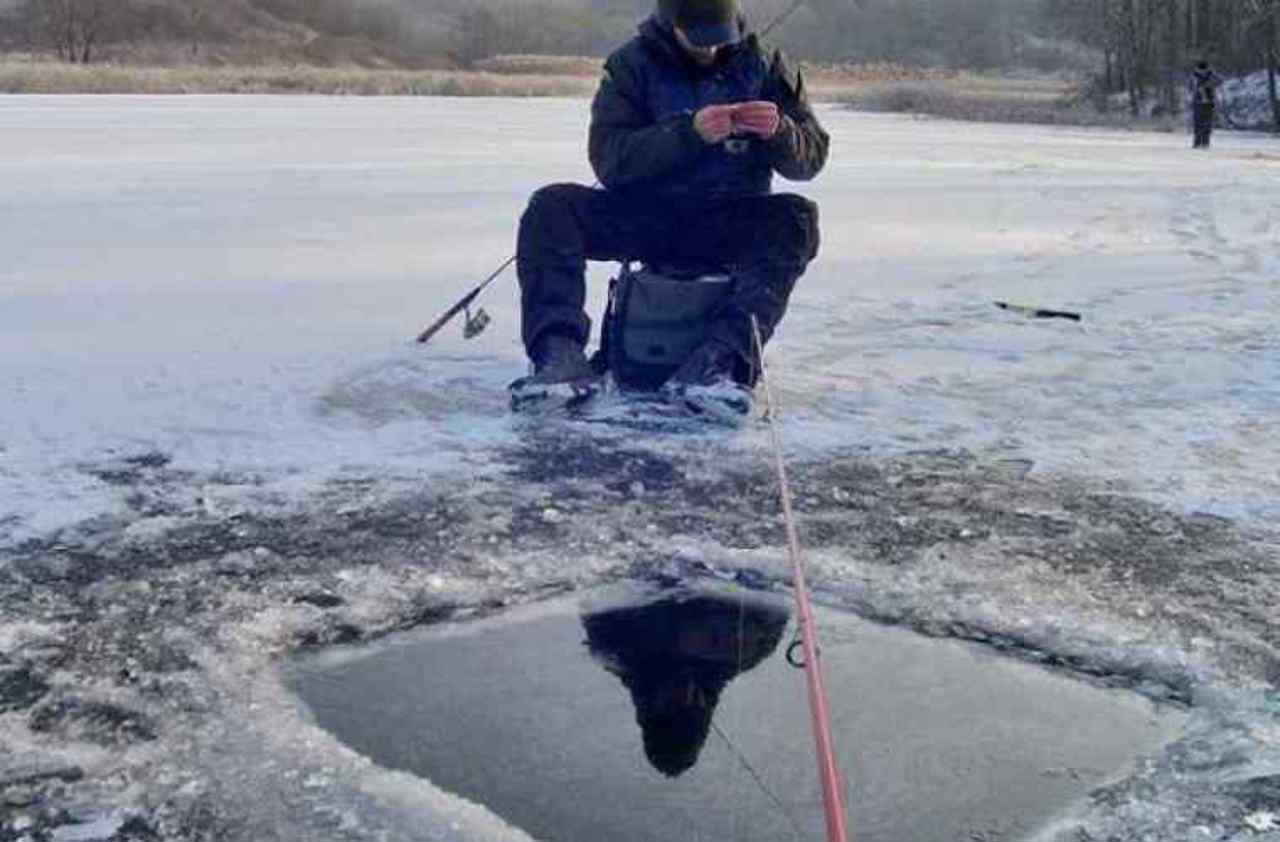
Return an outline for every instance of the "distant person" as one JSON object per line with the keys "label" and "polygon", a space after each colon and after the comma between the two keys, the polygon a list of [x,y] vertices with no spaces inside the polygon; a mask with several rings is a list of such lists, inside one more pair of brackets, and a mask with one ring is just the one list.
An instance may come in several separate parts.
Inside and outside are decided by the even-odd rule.
{"label": "distant person", "polygon": [[592,107],[588,156],[603,189],[574,184],[554,184],[535,192],[520,222],[517,253],[522,299],[522,336],[534,373],[522,383],[536,387],[569,386],[594,376],[584,352],[592,323],[585,310],[585,260],[622,260],[720,266],[732,271],[734,289],[708,325],[707,338],[663,384],[679,394],[692,387],[752,386],[757,375],[751,318],[756,318],[766,342],[782,318],[794,285],[819,250],[818,208],[799,195],[770,194],[773,173],[795,180],[813,179],[826,163],[829,140],[809,105],[801,76],[778,51],[766,47],[750,32],[736,0],[660,0],[654,14],[639,25],[639,34],[608,57]]}
{"label": "distant person", "polygon": [[709,733],[712,719],[722,691],[733,678],[753,668],[775,651],[788,623],[789,611],[784,605],[751,594],[738,598],[714,594],[701,594],[677,587],[625,604],[594,610],[584,607],[582,618],[590,653],[630,691],[646,755],[651,765],[667,777],[677,777],[695,765]]}
{"label": "distant person", "polygon": [[1194,136],[1193,148],[1209,148],[1216,115],[1219,88],[1224,80],[1204,60],[1196,65],[1189,82],[1192,104]]}

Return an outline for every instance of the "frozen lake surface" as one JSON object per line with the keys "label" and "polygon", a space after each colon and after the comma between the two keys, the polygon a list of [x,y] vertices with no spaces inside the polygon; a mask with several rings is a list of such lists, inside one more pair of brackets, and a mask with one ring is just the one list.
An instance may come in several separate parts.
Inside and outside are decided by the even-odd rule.
{"label": "frozen lake surface", "polygon": [[[378,768],[301,718],[277,668],[287,654],[478,614],[655,570],[741,575],[781,588],[787,581],[764,426],[652,436],[585,424],[532,425],[507,413],[506,383],[523,372],[514,278],[501,279],[482,300],[495,324],[470,343],[454,327],[423,349],[411,337],[512,254],[518,216],[532,190],[551,181],[585,181],[586,101],[243,97],[0,97],[0,663],[0,839],[58,832],[57,839],[525,839],[523,832],[419,778]],[[1041,838],[1275,841],[1280,831],[1280,634],[1274,593],[1280,592],[1280,429],[1280,153],[1273,138],[1220,134],[1211,153],[1192,153],[1186,136],[955,123],[823,108],[833,159],[821,178],[798,189],[821,204],[823,245],[768,352],[813,580],[824,603],[931,635],[976,641],[1004,653],[1188,708],[1188,726],[1176,741],[1062,813]],[[995,308],[996,299],[1081,312],[1082,323],[1032,320]],[[594,265],[591,306],[599,312],[610,265]]]}
{"label": "frozen lake surface", "polygon": [[[254,494],[297,492],[339,476],[416,479],[423,471],[474,470],[494,441],[511,435],[503,387],[523,370],[513,276],[482,299],[497,323],[477,342],[448,331],[427,351],[408,340],[512,253],[516,221],[530,192],[547,182],[592,179],[584,154],[585,101],[404,99],[36,98],[0,103],[0,241],[7,259],[0,266],[0,507],[19,536],[120,506],[116,495],[84,470],[107,455],[158,451],[203,477],[225,471],[254,477]],[[1181,136],[956,124],[827,109],[822,116],[836,138],[829,169],[803,191],[821,204],[824,243],[770,352],[793,445],[814,452],[857,445],[877,454],[946,446],[993,452],[1094,478],[1185,509],[1257,517],[1280,514],[1280,449],[1274,446],[1280,409],[1280,155],[1271,139],[1223,136],[1212,154],[1192,154]],[[1035,322],[994,309],[996,299],[1078,310],[1083,324]],[[594,266],[596,313],[610,265]]]}

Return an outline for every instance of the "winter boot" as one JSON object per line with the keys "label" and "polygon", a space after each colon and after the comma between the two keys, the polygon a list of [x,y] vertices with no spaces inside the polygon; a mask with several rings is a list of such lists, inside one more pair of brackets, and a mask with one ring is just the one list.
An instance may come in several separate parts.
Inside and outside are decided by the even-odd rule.
{"label": "winter boot", "polygon": [[570,383],[585,380],[594,379],[595,375],[580,344],[574,338],[559,333],[549,332],[539,338],[531,352],[533,373],[530,379],[537,382],[550,384],[559,383]]}
{"label": "winter boot", "polygon": [[548,332],[539,337],[531,350],[532,375],[516,380],[510,387],[513,409],[520,410],[536,404],[561,402],[571,405],[585,400],[594,395],[597,388],[598,375],[589,364],[582,347],[575,338],[560,333]]}
{"label": "winter boot", "polygon": [[740,361],[737,351],[719,340],[711,339],[698,346],[662,387],[662,392],[667,399],[675,403],[681,403],[697,414],[706,415],[725,420],[739,420],[749,414],[752,404],[751,391],[734,377]]}

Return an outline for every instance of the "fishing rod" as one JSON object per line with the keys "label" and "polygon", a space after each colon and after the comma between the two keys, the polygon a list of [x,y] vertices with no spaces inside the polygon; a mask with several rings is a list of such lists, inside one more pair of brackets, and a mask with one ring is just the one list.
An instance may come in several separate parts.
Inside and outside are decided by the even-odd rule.
{"label": "fishing rod", "polygon": [[473,338],[483,331],[490,321],[488,314],[480,307],[474,315],[470,310],[470,306],[479,295],[504,271],[517,259],[515,254],[499,267],[484,281],[460,300],[417,336],[416,342],[425,344],[450,321],[465,310],[467,314],[463,335],[468,339]]}
{"label": "fishing rod", "polygon": [[[773,29],[782,24],[809,1],[807,0],[795,0],[792,5],[778,15],[758,33],[759,37],[766,37]],[[849,0],[860,8],[864,8],[865,0]]]}
{"label": "fishing rod", "polygon": [[791,6],[778,15],[759,32],[759,37],[765,37],[775,28],[783,23],[802,7],[809,0],[795,0]]}
{"label": "fishing rod", "polygon": [[[793,572],[794,594],[798,615],[798,643],[803,653],[803,668],[806,675],[812,728],[822,787],[827,838],[827,842],[848,842],[847,818],[839,769],[835,755],[826,690],[821,669],[817,630],[807,584],[793,508],[791,491],[786,470],[771,387],[764,364],[763,345],[758,321],[753,313],[752,325],[757,365],[769,412],[767,417],[786,530],[788,553]],[[793,644],[787,655],[788,661],[795,665],[792,655]]]}
{"label": "fishing rod", "polygon": [[[471,313],[470,306],[491,283],[516,261],[517,256],[513,255],[480,284],[442,314],[436,321],[417,336],[416,343],[423,344],[429,342],[434,336],[459,314],[466,310],[467,317],[464,327],[464,337],[469,339],[479,335],[489,324],[490,318],[483,308],[478,308],[475,314]],[[778,15],[763,28],[759,34],[762,38],[786,21],[809,0],[795,0],[792,5]],[[864,0],[853,0],[860,5]]]}
{"label": "fishing rod", "polygon": [[996,301],[995,306],[1003,310],[1041,319],[1064,319],[1077,322],[1081,322],[1083,318],[1080,313],[1069,311],[1050,309],[1027,305],[1015,304],[1003,301]]}

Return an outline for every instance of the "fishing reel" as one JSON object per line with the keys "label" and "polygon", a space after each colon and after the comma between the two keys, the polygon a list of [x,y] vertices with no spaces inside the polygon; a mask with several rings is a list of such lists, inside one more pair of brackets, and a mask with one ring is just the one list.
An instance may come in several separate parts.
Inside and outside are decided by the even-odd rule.
{"label": "fishing reel", "polygon": [[469,340],[478,336],[487,328],[490,323],[491,319],[489,315],[483,308],[479,308],[473,313],[468,306],[465,310],[465,321],[463,331],[465,339]]}

